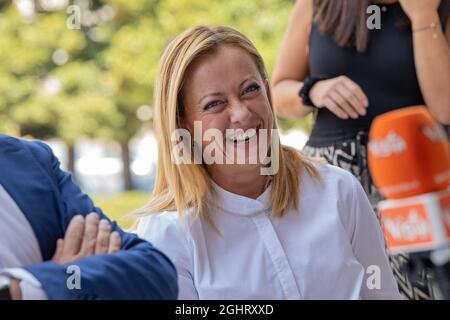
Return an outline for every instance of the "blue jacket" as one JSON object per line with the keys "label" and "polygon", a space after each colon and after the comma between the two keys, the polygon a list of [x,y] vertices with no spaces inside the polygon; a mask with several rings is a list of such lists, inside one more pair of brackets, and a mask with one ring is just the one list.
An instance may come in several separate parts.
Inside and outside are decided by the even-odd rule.
{"label": "blue jacket", "polygon": [[[36,265],[25,266],[25,268],[39,280],[50,299],[176,299],[178,292],[176,270],[168,258],[149,243],[133,234],[122,231],[114,221],[111,228],[120,233],[122,241],[122,249],[116,253],[91,256],[63,265],[56,264],[50,260],[55,251],[57,239],[63,238],[71,218],[78,214],[86,215],[95,210],[102,218],[106,218],[102,211],[94,206],[93,202],[72,182],[70,174],[61,170],[59,161],[46,144],[36,141],[31,142],[3,135],[0,135],[0,182],[4,188],[15,201],[28,220],[37,238],[44,262]],[[71,274],[67,272],[69,265],[76,265],[80,268],[81,278],[81,289],[69,289],[67,285],[68,278]]]}

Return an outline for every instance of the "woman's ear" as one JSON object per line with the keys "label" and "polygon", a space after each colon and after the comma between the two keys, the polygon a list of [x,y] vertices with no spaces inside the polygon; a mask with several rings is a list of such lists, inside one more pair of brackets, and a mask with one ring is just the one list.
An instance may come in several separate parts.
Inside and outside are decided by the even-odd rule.
{"label": "woman's ear", "polygon": [[177,124],[178,128],[187,129],[186,126],[185,120],[181,117],[179,117],[177,121]]}
{"label": "woman's ear", "polygon": [[269,92],[270,87],[270,83],[268,79],[266,78],[265,77],[264,81],[266,92]]}
{"label": "woman's ear", "polygon": [[188,122],[184,117],[180,117],[179,119],[178,117],[178,127],[184,129],[189,130],[187,131],[191,132],[190,127]]}
{"label": "woman's ear", "polygon": [[[178,97],[177,116],[177,124],[178,128],[180,128],[185,129],[191,132],[190,128],[189,123],[186,118],[185,107],[183,99],[183,95],[182,94]],[[183,92],[183,89],[180,91]]]}

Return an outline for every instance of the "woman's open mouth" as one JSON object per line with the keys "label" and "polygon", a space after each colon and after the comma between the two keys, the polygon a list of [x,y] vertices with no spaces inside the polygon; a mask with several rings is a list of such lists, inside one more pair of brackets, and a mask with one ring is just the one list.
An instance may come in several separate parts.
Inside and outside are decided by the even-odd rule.
{"label": "woman's open mouth", "polygon": [[228,134],[226,138],[226,140],[235,144],[241,144],[249,142],[252,139],[257,137],[258,130],[262,127],[259,125],[254,128],[249,128],[245,130],[241,129],[234,129],[232,134]]}

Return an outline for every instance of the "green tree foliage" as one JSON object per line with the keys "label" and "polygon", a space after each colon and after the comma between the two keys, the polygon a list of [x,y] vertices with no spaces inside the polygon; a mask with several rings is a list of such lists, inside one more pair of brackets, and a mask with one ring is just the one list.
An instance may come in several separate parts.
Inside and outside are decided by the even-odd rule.
{"label": "green tree foliage", "polygon": [[[60,137],[71,146],[81,136],[104,138],[119,141],[127,154],[128,142],[144,124],[136,116],[137,109],[142,105],[152,105],[153,87],[158,62],[164,48],[173,37],[183,30],[194,25],[230,25],[246,35],[257,45],[271,74],[294,0],[263,0],[253,1],[231,0],[95,0],[62,1],[64,7],[49,9],[43,4],[56,1],[31,0],[27,1],[0,1],[0,132],[16,134],[30,134],[38,138]],[[75,22],[72,11],[67,11],[67,6],[76,4],[80,10],[80,29],[68,28],[68,21]],[[34,4],[33,15],[25,16],[18,8],[18,2],[30,2]]]}

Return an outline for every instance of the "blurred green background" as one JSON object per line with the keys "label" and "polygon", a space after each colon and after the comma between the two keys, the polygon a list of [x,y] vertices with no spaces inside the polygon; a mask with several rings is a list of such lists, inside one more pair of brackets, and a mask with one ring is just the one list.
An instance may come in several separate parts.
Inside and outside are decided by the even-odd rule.
{"label": "blurred green background", "polygon": [[[120,147],[120,158],[123,165],[122,180],[125,193],[107,197],[95,198],[97,205],[103,208],[105,212],[117,219],[125,213],[140,207],[148,200],[150,192],[128,191],[135,189],[130,171],[130,140],[143,131],[151,131],[153,86],[158,62],[164,48],[177,34],[188,27],[199,24],[218,24],[231,26],[241,31],[252,40],[261,53],[271,74],[294,0],[265,0],[253,1],[231,0],[80,0],[76,1],[60,0],[20,0],[8,1],[0,0],[0,132],[16,136],[29,137],[45,140],[58,139],[67,146],[67,169],[76,174],[75,165],[77,159],[75,147],[80,138],[97,139],[113,142]],[[295,127],[310,131],[311,119],[300,121],[279,121],[283,130]],[[131,222],[119,220],[120,225],[129,226]]]}
{"label": "blurred green background", "polygon": [[112,220],[116,220],[119,225],[125,229],[130,229],[133,225],[136,219],[136,218],[128,213],[134,210],[143,207],[147,203],[149,198],[149,194],[144,192],[138,191],[126,191],[114,196],[94,198],[95,205],[103,210]]}

